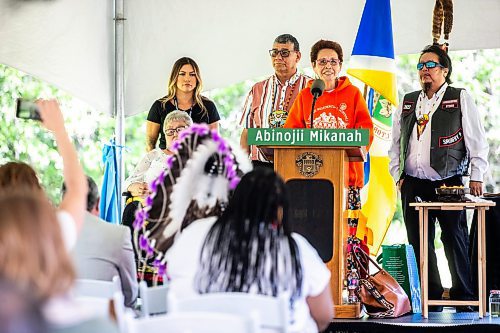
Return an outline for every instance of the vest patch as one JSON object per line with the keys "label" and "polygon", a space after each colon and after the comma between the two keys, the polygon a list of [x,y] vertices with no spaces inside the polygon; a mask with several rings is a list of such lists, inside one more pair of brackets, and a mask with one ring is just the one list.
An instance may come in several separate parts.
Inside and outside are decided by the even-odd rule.
{"label": "vest patch", "polygon": [[461,127],[458,131],[453,134],[449,136],[443,137],[439,137],[439,147],[444,147],[451,146],[463,140],[463,134],[462,129]]}
{"label": "vest patch", "polygon": [[453,99],[455,100],[450,100],[442,101],[441,107],[443,108],[441,109],[445,109],[458,108],[458,99]]}
{"label": "vest patch", "polygon": [[414,103],[414,102],[409,101],[405,101],[403,105],[402,110],[403,113],[407,113],[411,110]]}

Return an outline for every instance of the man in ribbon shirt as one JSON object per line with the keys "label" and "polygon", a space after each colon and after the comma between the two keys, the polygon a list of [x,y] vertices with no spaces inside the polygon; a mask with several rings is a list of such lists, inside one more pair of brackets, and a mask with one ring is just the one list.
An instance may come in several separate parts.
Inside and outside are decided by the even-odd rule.
{"label": "man in ribbon shirt", "polygon": [[[414,247],[418,262],[420,253],[419,242],[419,223],[417,211],[408,205],[419,197],[424,201],[438,201],[434,190],[442,185],[451,186],[464,186],[462,178],[470,172],[469,186],[472,194],[478,196],[482,194],[482,181],[488,165],[487,161],[488,147],[484,130],[476,107],[471,97],[464,89],[451,87],[452,64],[449,55],[438,45],[427,46],[422,52],[417,67],[422,90],[407,94],[394,115],[392,132],[393,140],[389,153],[391,159],[390,171],[401,192],[403,212],[409,243]],[[464,211],[446,211],[434,210],[429,212],[429,256],[428,260],[429,274],[429,300],[440,300],[443,292],[434,248],[435,220],[438,220],[442,231],[441,236],[452,279],[451,299],[458,300],[473,299],[473,292],[468,254],[468,230]],[[434,308],[439,312],[442,307]],[[469,309],[458,308],[457,311]]]}
{"label": "man in ribbon shirt", "polygon": [[297,65],[301,58],[299,44],[296,38],[289,34],[283,34],[276,38],[272,48],[269,52],[275,73],[267,79],[255,84],[247,95],[242,117],[240,123],[244,128],[241,135],[240,143],[242,148],[249,153],[254,166],[262,166],[273,167],[273,154],[271,150],[261,149],[255,146],[249,146],[247,143],[247,128],[277,128],[282,127],[287,118],[290,109],[299,91],[303,89],[310,80],[310,78],[298,72]]}

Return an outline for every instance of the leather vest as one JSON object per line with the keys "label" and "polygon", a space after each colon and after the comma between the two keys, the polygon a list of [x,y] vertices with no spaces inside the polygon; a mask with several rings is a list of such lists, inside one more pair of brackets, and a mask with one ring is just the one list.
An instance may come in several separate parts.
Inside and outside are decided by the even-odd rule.
{"label": "leather vest", "polygon": [[[432,120],[430,123],[431,129],[430,163],[432,168],[444,179],[457,175],[466,175],[469,164],[469,157],[465,145],[462,124],[462,115],[460,101],[461,88],[456,88],[448,86],[440,104],[432,115]],[[416,106],[420,91],[416,91],[405,95],[403,102],[401,120],[400,161],[400,179],[404,171],[409,141],[416,122]]]}

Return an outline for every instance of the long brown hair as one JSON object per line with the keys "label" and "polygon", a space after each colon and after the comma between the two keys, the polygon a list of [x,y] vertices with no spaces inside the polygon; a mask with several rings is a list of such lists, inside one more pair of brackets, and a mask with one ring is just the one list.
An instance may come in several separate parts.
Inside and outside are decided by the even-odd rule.
{"label": "long brown hair", "polygon": [[204,114],[206,114],[207,110],[203,102],[204,97],[201,94],[203,86],[199,67],[196,62],[192,59],[188,57],[182,57],[175,62],[172,69],[169,80],[167,91],[167,95],[163,98],[161,100],[163,106],[169,101],[170,101],[176,96],[177,88],[177,82],[180,70],[184,65],[188,64],[192,66],[194,70],[196,77],[197,81],[193,97],[195,103],[199,105]]}
{"label": "long brown hair", "polygon": [[7,188],[20,188],[35,189],[42,190],[39,180],[34,169],[29,165],[25,163],[21,162],[8,162],[0,167],[0,189]]}
{"label": "long brown hair", "polygon": [[16,283],[21,288],[33,294],[39,301],[46,301],[52,297],[66,293],[72,285],[75,278],[75,272],[67,250],[64,243],[54,207],[50,204],[47,198],[40,192],[32,192],[16,190],[6,193],[4,189],[0,194],[0,275]]}

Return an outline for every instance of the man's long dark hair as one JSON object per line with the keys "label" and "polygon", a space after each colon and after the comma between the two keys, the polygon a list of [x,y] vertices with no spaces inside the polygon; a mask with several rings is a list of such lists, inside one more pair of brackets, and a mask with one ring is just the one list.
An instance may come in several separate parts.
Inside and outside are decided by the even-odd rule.
{"label": "man's long dark hair", "polygon": [[200,266],[195,279],[195,286],[200,293],[221,292],[251,292],[271,296],[276,296],[284,291],[290,294],[292,302],[301,294],[303,274],[297,245],[291,234],[288,218],[288,198],[284,182],[276,173],[266,168],[259,168],[243,176],[226,209],[222,215],[211,228],[205,240],[200,257]]}

